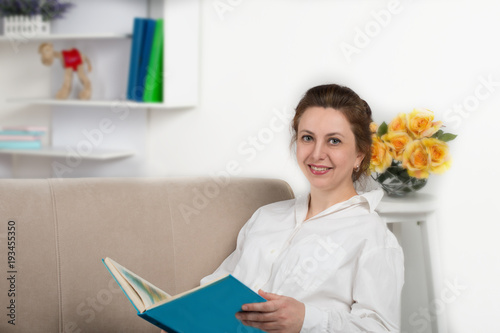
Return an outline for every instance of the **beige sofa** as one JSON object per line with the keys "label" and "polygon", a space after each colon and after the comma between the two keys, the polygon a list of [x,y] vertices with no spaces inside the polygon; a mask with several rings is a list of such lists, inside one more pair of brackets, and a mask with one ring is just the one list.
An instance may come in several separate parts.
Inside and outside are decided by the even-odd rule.
{"label": "beige sofa", "polygon": [[200,278],[212,272],[234,248],[238,231],[258,207],[273,202],[293,198],[293,193],[288,184],[280,180],[240,178],[225,179],[193,178],[86,178],[80,179],[64,179],[0,180],[0,309],[0,332],[158,332],[157,328],[138,317],[135,311],[102,264],[101,258],[109,256],[172,295],[199,285]]}

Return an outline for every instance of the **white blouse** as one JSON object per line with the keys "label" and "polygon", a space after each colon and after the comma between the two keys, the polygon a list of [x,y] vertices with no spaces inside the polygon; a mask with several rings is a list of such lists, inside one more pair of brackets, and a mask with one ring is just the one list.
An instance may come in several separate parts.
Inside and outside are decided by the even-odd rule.
{"label": "white blouse", "polygon": [[267,205],[258,209],[240,231],[237,240],[237,248],[214,273],[200,280],[202,284],[230,273],[255,291],[262,290],[295,298],[305,304],[305,317],[301,332],[400,332],[400,299],[404,278],[403,252],[396,239],[374,210],[383,196],[382,190],[378,189],[354,197],[334,205],[305,221],[308,208],[309,195]]}

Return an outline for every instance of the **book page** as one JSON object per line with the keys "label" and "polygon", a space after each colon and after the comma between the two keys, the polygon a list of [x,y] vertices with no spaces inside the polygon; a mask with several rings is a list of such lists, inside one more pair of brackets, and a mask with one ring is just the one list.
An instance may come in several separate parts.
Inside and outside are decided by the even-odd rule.
{"label": "book page", "polygon": [[169,296],[169,298],[164,299],[159,302],[156,303],[152,306],[146,307],[146,310],[163,304],[167,302],[172,301],[178,298],[180,298],[188,294],[193,293],[200,289],[202,289],[208,287],[212,284],[216,283],[229,277],[230,275],[231,274],[226,274],[207,283],[203,285],[198,286],[194,288],[180,293],[174,296]]}
{"label": "book page", "polygon": [[145,309],[157,303],[172,298],[169,294],[163,291],[150,283],[129,270],[108,258],[113,265],[122,276],[134,290],[141,299]]}

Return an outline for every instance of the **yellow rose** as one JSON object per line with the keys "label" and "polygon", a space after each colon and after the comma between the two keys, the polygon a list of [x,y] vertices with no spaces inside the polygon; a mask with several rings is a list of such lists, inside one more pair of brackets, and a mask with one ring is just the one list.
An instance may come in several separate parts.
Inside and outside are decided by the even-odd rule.
{"label": "yellow rose", "polygon": [[407,125],[408,131],[413,137],[418,139],[432,136],[433,134],[437,132],[442,125],[442,122],[433,122],[434,118],[434,114],[432,111],[425,109],[415,109],[407,115]]}
{"label": "yellow rose", "polygon": [[426,138],[421,140],[423,144],[426,148],[429,154],[431,160],[430,167],[430,171],[433,173],[442,174],[450,168],[451,164],[451,159],[448,146],[445,142],[434,138]]}
{"label": "yellow rose", "polygon": [[407,132],[406,114],[402,113],[400,113],[389,123],[388,128],[388,132]]}
{"label": "yellow rose", "polygon": [[372,137],[371,155],[370,166],[370,170],[380,173],[384,172],[392,163],[392,158],[390,154],[389,147],[381,139],[377,137]]}
{"label": "yellow rose", "polygon": [[370,125],[370,130],[372,134],[375,134],[376,133],[378,129],[378,125],[374,122],[371,122]]}
{"label": "yellow rose", "polygon": [[428,151],[424,145],[421,140],[416,140],[409,143],[403,153],[403,161],[402,166],[406,169],[408,173],[411,177],[420,178],[428,178],[429,174],[429,169],[431,162],[431,158]]}
{"label": "yellow rose", "polygon": [[403,161],[403,153],[406,147],[412,140],[410,136],[405,132],[397,131],[399,132],[388,132],[387,134],[383,135],[381,139],[385,142],[390,149],[390,151],[392,158],[399,161]]}

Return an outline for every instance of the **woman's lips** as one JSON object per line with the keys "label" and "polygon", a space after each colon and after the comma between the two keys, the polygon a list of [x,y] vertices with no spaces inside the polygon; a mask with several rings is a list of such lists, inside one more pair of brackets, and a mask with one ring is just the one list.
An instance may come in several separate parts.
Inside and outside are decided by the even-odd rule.
{"label": "woman's lips", "polygon": [[315,175],[323,175],[329,172],[332,168],[330,167],[319,165],[314,165],[310,164],[308,166],[312,174],[313,173]]}

